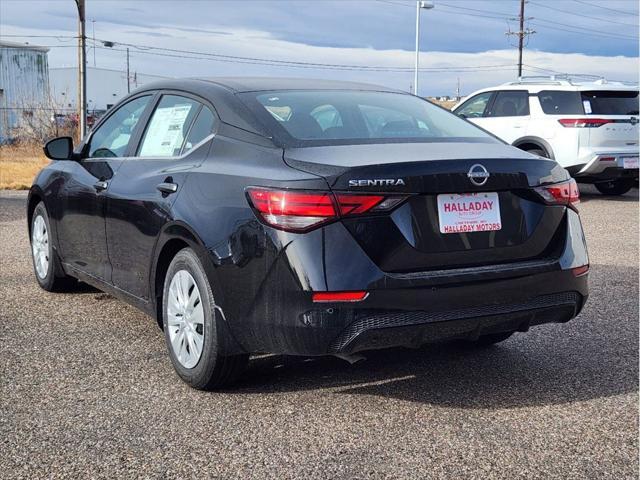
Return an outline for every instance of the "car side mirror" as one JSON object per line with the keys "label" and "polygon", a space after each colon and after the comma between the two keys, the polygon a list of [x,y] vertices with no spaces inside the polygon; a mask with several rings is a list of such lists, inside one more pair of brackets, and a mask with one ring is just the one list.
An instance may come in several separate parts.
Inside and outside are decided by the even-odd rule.
{"label": "car side mirror", "polygon": [[461,118],[466,119],[467,117],[467,115],[463,113],[457,113],[457,115]]}
{"label": "car side mirror", "polygon": [[64,137],[59,137],[48,141],[44,146],[44,152],[47,158],[54,160],[68,160],[73,159],[74,155],[73,148],[73,138],[66,136]]}

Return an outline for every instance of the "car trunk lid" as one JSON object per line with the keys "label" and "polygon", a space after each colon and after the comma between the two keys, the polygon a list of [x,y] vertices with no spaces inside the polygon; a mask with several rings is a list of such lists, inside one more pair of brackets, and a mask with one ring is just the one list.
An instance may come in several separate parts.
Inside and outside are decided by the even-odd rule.
{"label": "car trunk lid", "polygon": [[[562,181],[567,178],[566,172],[553,161],[537,158],[501,143],[444,143],[385,144],[313,147],[285,150],[285,160],[290,166],[324,177],[333,191],[354,193],[375,192],[390,195],[406,195],[407,199],[392,212],[342,218],[342,223],[379,268],[388,272],[409,272],[519,261],[547,257],[558,247],[564,208],[546,206],[531,188],[540,185]],[[444,210],[447,204],[463,217],[472,217],[485,207],[494,213],[479,214],[489,219],[499,211],[500,228],[486,231],[459,231],[454,228],[446,234],[447,214]],[[481,175],[474,184],[468,175],[474,168],[478,172],[487,171],[489,175],[483,183]]]}

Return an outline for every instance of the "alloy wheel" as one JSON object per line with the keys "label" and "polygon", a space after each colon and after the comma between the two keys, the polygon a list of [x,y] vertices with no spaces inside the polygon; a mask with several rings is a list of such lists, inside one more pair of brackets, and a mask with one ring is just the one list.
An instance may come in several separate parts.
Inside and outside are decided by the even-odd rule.
{"label": "alloy wheel", "polygon": [[50,260],[49,255],[49,240],[47,227],[44,218],[40,215],[38,215],[33,222],[31,243],[32,245],[32,254],[37,275],[42,279],[45,279],[48,273]]}

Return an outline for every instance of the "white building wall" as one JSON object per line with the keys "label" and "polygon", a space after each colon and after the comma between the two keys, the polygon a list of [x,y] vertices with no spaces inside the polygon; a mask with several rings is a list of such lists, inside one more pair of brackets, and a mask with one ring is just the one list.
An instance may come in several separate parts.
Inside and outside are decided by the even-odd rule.
{"label": "white building wall", "polygon": [[[126,72],[101,68],[87,67],[87,99],[89,112],[96,110],[106,110],[127,94],[127,79]],[[75,111],[77,103],[78,71],[75,67],[49,68],[49,74],[51,94],[56,105],[63,111]],[[131,91],[147,83],[166,78],[161,76],[132,73],[130,81]]]}

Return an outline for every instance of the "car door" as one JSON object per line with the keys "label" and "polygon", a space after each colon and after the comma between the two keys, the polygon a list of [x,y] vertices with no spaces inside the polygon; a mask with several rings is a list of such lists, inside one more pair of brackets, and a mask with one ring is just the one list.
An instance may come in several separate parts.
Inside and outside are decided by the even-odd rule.
{"label": "car door", "polygon": [[110,282],[111,270],[108,257],[105,230],[105,196],[109,186],[123,159],[127,155],[131,140],[135,136],[138,124],[150,102],[152,95],[146,94],[133,98],[112,112],[95,130],[81,148],[81,160],[66,162],[63,175],[64,184],[60,191],[60,208],[57,221],[58,241],[62,261],[74,269],[106,282]]}
{"label": "car door", "polygon": [[148,121],[140,136],[135,155],[125,159],[110,184],[106,209],[106,232],[112,269],[112,281],[116,287],[143,300],[149,299],[149,280],[152,256],[157,238],[163,226],[173,220],[171,207],[178,195],[188,172],[206,157],[217,121],[213,108],[204,104],[203,100],[181,93],[163,92],[156,100]]}
{"label": "car door", "polygon": [[487,107],[481,120],[477,122],[479,126],[486,129],[506,142],[511,144],[518,139],[523,137],[527,134],[527,130],[530,120],[529,95],[528,90],[505,90],[495,92],[494,97]]}

